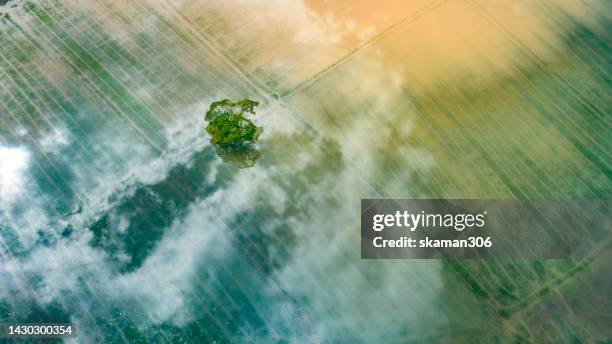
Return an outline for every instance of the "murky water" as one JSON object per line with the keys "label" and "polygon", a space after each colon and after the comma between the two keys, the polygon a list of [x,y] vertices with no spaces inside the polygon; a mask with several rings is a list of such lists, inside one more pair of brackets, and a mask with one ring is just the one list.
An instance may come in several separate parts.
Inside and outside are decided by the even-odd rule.
{"label": "murky water", "polygon": [[[610,338],[606,323],[588,314],[606,315],[609,299],[598,303],[601,311],[593,313],[584,305],[604,291],[611,272],[603,262],[514,262],[366,261],[359,260],[359,206],[361,198],[461,197],[506,198],[610,198],[610,7],[605,1],[543,1],[539,2],[435,1],[391,2],[375,6],[371,2],[269,1],[93,1],[12,1],[0,8],[0,121],[0,293],[1,321],[71,321],[76,325],[80,342],[225,342],[422,342],[526,339],[532,341]],[[261,101],[254,123],[265,128],[258,147],[263,152],[254,167],[244,169],[220,159],[204,132],[203,114],[213,100],[247,98]]]}

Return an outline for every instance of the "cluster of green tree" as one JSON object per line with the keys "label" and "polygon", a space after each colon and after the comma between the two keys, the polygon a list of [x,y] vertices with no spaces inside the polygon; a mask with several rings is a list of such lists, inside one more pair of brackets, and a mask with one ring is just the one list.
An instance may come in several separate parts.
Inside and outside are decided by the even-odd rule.
{"label": "cluster of green tree", "polygon": [[245,114],[255,114],[254,109],[259,103],[249,99],[243,99],[236,102],[232,102],[225,98],[224,100],[213,102],[205,115],[205,119],[208,123],[206,130],[211,136],[211,142],[215,147],[217,154],[225,162],[232,162],[237,164],[241,168],[252,167],[261,155],[261,153],[254,145],[264,128],[255,126],[251,120],[245,117]]}
{"label": "cluster of green tree", "polygon": [[213,102],[205,115],[205,120],[209,122],[205,129],[211,136],[211,142],[214,144],[234,144],[253,143],[257,140],[263,129],[254,125],[252,121],[244,116],[248,113],[254,114],[254,109],[259,103],[249,99],[244,99],[236,102],[232,102],[225,98],[224,100]]}

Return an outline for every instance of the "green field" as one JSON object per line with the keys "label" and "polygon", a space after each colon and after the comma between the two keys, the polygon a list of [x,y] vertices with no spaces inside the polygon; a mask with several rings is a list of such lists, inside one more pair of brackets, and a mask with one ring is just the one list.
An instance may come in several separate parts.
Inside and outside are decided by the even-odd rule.
{"label": "green field", "polygon": [[[71,321],[78,329],[78,342],[197,343],[217,342],[328,343],[597,343],[612,340],[610,236],[587,259],[528,261],[361,260],[359,250],[360,198],[609,199],[612,192],[612,116],[611,5],[605,1],[562,1],[500,2],[477,0],[390,2],[260,2],[175,0],[91,1],[12,0],[0,8],[0,322]],[[204,114],[214,100],[246,98],[261,102],[252,121],[263,128],[253,166],[227,159],[211,145],[205,130]]]}

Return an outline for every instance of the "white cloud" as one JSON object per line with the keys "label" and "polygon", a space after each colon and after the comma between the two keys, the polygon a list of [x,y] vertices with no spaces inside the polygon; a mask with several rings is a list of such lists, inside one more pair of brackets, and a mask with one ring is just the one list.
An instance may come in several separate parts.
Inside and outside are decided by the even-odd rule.
{"label": "white cloud", "polygon": [[25,174],[29,163],[30,155],[29,151],[22,147],[0,147],[0,200],[3,204],[10,202],[22,193],[26,179]]}
{"label": "white cloud", "polygon": [[59,128],[54,128],[51,132],[44,136],[39,140],[39,144],[44,151],[49,152],[56,150],[60,147],[68,145],[69,141],[68,134],[63,130]]}

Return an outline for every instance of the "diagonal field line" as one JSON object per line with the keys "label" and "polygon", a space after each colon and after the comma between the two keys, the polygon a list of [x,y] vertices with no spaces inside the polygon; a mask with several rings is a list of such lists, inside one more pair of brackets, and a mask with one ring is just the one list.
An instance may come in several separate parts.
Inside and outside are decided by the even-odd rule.
{"label": "diagonal field line", "polygon": [[346,55],[335,62],[312,77],[300,83],[294,89],[280,95],[280,98],[287,98],[304,89],[309,87],[323,76],[344,63],[357,53],[383,38],[387,36],[402,25],[408,22],[411,22],[446,3],[448,0],[439,0],[430,4],[410,15],[391,25],[361,45],[354,49]]}
{"label": "diagonal field line", "polygon": [[210,52],[218,58],[236,75],[240,78],[243,83],[255,91],[261,96],[268,101],[272,101],[273,98],[269,89],[252,78],[240,68],[239,64],[230,57],[206,37],[199,32],[191,20],[190,20],[173,5],[166,0],[162,0],[160,4],[171,10],[176,15],[177,19],[185,24],[185,28],[196,38],[203,44],[199,45],[203,48],[207,48]]}
{"label": "diagonal field line", "polygon": [[[508,321],[512,322],[517,320],[520,315],[525,313],[532,305],[542,301],[541,293],[544,291],[546,295],[552,292],[553,287],[559,288],[572,281],[572,276],[578,271],[591,264],[594,258],[599,256],[612,246],[612,239],[608,238],[596,247],[592,251],[587,257],[577,262],[576,265],[566,272],[554,279],[546,281],[539,289],[523,297],[515,304],[508,307],[511,314]],[[547,62],[526,45],[505,26],[488,13],[483,7],[473,0],[466,1],[476,8],[483,17],[495,25],[505,37],[509,40],[524,54],[535,60],[541,66],[547,66]],[[564,78],[556,72],[552,71],[553,76],[568,94],[578,93],[573,85],[564,83]],[[569,130],[561,130],[565,137],[575,137],[572,127],[580,127],[571,116],[568,116],[566,121],[569,124],[563,125]],[[602,161],[595,161],[590,156],[582,155],[605,174],[608,175],[609,169],[608,164]],[[589,148],[600,148],[601,144],[590,139]],[[574,140],[568,139],[571,145],[581,152]],[[562,111],[559,107],[555,106],[561,114]],[[588,135],[584,134],[587,138],[591,139]],[[545,292],[550,288],[551,292]],[[583,101],[579,97],[578,101]]]}
{"label": "diagonal field line", "polygon": [[[206,37],[200,33],[192,22],[170,4],[166,1],[164,1],[169,8],[184,22],[188,25],[189,32],[196,38],[200,40],[200,47],[211,49],[224,64],[241,79],[247,85],[257,92],[268,101],[278,102],[278,100],[271,97],[270,92],[265,86],[260,86],[257,80],[249,78],[249,75],[243,71],[237,63],[231,57],[226,55],[222,50],[217,47]],[[279,289],[287,290],[287,287],[283,285],[283,282],[279,280],[274,282]],[[251,299],[248,292],[242,291],[252,305],[256,305],[255,301]],[[272,267],[272,270],[275,276],[279,275],[278,269]],[[242,284],[237,282],[234,282],[238,288],[243,289]],[[256,244],[254,248],[259,255],[262,255]],[[311,128],[308,122],[302,118],[304,124],[310,128]],[[261,310],[254,306],[255,311],[258,315]],[[283,102],[283,105],[291,107],[290,105]],[[263,321],[266,322],[264,317],[260,315]],[[267,324],[266,327],[271,328],[273,327]]]}
{"label": "diagonal field line", "polygon": [[[575,118],[568,116],[565,123],[558,127],[571,144],[592,164],[604,174],[607,176],[612,174],[612,170],[606,159],[609,159],[610,155],[600,143],[596,141],[589,135],[580,130],[580,135],[584,136],[587,142],[583,143],[580,136],[576,135],[572,127],[579,128]],[[485,11],[481,6],[472,0],[466,1],[476,8],[485,19],[491,22],[523,53],[536,61],[539,66],[547,66],[547,63],[536,53],[527,46],[509,30],[506,26],[502,24]],[[564,78],[557,73],[551,70],[554,77],[568,94],[580,94],[574,86],[565,82]],[[598,154],[585,154],[584,149],[586,146],[598,150]],[[576,98],[580,103],[584,104],[585,100],[580,97]],[[554,106],[560,113],[564,112],[557,106]]]}
{"label": "diagonal field line", "polygon": [[[386,28],[375,36],[353,50],[345,56],[341,58],[309,79],[304,81],[296,86],[293,90],[280,94],[278,99],[287,98],[307,87],[311,85],[327,73],[345,62],[358,52],[371,45],[377,41],[385,37],[403,24],[413,21],[446,3],[448,0],[438,0],[430,4],[395,23]],[[178,16],[180,20],[187,24],[189,31],[224,62],[231,69],[248,85],[250,86],[267,100],[270,101],[274,99],[270,90],[252,78],[240,68],[240,65],[224,52],[216,46],[215,42],[204,36],[196,29],[194,24],[172,5],[165,0],[163,4],[174,12]]]}

